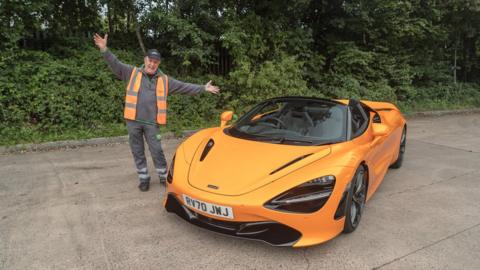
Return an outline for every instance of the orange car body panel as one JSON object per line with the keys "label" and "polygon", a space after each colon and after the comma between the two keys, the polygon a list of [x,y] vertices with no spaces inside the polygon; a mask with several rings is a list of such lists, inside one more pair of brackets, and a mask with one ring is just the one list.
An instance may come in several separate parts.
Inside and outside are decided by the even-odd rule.
{"label": "orange car body panel", "polygon": [[[179,202],[184,203],[182,196],[184,194],[205,202],[232,207],[234,214],[234,220],[211,216],[214,219],[230,221],[275,221],[291,227],[301,232],[302,236],[293,247],[302,247],[318,244],[329,240],[341,233],[344,227],[344,217],[335,221],[334,216],[342,196],[361,162],[368,167],[368,184],[367,201],[372,196],[382,181],[390,165],[397,159],[400,145],[400,138],[406,122],[398,109],[391,103],[360,101],[379,113],[382,123],[388,125],[388,135],[375,137],[372,130],[373,112],[370,118],[369,126],[363,134],[353,140],[336,144],[319,146],[304,146],[282,145],[241,139],[226,135],[221,127],[205,129],[193,135],[181,144],[177,150],[172,184],[168,184],[166,194],[174,194]],[[269,209],[263,206],[269,200],[290,189],[308,181],[324,175],[334,175],[337,180],[332,194],[324,206],[316,212],[310,214],[281,212]],[[202,150],[212,137],[215,142],[215,146],[204,161],[200,165],[199,160]],[[271,176],[272,170],[298,157],[307,154],[311,155]],[[219,186],[217,190],[207,189],[208,184]],[[339,100],[347,105],[348,101]]]}

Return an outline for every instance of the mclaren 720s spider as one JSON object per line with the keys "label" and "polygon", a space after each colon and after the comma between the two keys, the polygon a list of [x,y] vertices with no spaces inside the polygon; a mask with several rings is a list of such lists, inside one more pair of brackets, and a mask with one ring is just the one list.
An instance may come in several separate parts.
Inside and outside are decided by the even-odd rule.
{"label": "mclaren 720s spider", "polygon": [[406,121],[397,107],[391,103],[353,100],[335,100],[301,97],[281,97],[267,100],[255,106],[232,124],[227,124],[232,120],[233,112],[229,111],[222,113],[220,127],[209,128],[199,131],[187,139],[178,147],[168,170],[166,194],[163,202],[166,210],[197,226],[226,235],[263,241],[273,245],[300,247],[318,244],[331,239],[343,232],[350,233],[358,227],[365,208],[365,204],[378,188],[388,169],[401,167],[405,150],[407,128]]}

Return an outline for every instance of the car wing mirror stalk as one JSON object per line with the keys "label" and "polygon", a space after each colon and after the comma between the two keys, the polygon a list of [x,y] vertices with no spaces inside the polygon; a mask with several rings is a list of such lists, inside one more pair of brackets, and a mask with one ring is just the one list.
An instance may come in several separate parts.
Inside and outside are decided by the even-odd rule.
{"label": "car wing mirror stalk", "polygon": [[225,111],[221,114],[220,121],[221,119],[220,126],[221,127],[222,127],[226,126],[229,121],[232,120],[233,115],[233,111]]}

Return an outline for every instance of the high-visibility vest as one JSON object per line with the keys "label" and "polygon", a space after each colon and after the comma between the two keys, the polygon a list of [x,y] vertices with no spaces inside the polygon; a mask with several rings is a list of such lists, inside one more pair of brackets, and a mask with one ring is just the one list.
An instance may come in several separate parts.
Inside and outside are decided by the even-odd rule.
{"label": "high-visibility vest", "polygon": [[[124,118],[131,120],[136,120],[136,113],[137,99],[139,90],[141,83],[142,77],[142,73],[139,68],[135,67],[132,72],[130,78],[129,82],[126,89],[125,105],[124,112]],[[165,74],[157,77],[156,89],[157,105],[157,111],[156,122],[162,125],[166,124],[167,101],[168,89],[168,78]]]}

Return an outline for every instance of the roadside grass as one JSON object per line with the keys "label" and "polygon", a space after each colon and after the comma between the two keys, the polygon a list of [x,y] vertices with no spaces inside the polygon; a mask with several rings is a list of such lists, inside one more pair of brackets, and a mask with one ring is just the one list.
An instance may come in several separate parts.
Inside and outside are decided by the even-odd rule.
{"label": "roadside grass", "polygon": [[429,101],[402,103],[401,102],[397,104],[399,109],[401,110],[404,115],[408,115],[413,114],[417,112],[436,111],[456,110],[460,110],[480,108],[480,102],[477,103],[473,102],[467,102],[469,103],[458,101],[454,102],[443,100],[435,100],[433,101]]}
{"label": "roadside grass", "polygon": [[[11,146],[21,144],[35,144],[47,142],[70,140],[78,140],[105,137],[110,137],[123,136],[127,135],[125,123],[115,123],[109,124],[98,125],[93,128],[87,128],[67,129],[47,132],[33,126],[14,127],[0,126],[0,146]],[[171,132],[177,136],[179,136],[185,131],[200,129],[202,128],[213,127],[219,124],[219,118],[218,120],[195,124],[187,127],[183,127],[176,125],[165,128],[165,127],[160,128],[160,133],[163,134]]]}
{"label": "roadside grass", "polygon": [[0,145],[9,146],[19,144],[39,143],[55,141],[70,140],[77,140],[101,137],[111,137],[125,135],[127,134],[126,129],[124,124],[117,123],[115,124],[108,124],[97,126],[94,128],[85,128],[69,129],[45,132],[33,126],[13,127],[0,127]]}

